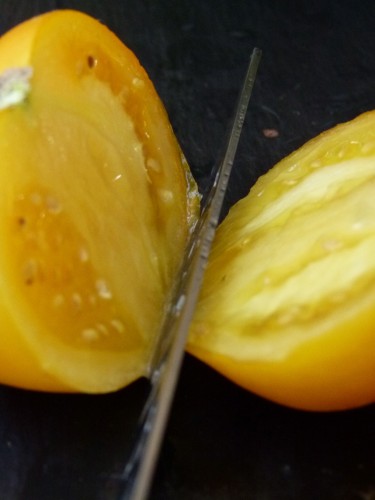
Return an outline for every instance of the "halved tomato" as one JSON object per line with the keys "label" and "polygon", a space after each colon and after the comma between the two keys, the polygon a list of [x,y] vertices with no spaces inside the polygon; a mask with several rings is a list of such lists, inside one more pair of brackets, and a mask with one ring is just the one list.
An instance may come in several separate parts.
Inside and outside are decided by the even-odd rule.
{"label": "halved tomato", "polygon": [[0,382],[33,389],[102,392],[115,390],[148,373],[149,356],[163,318],[165,306],[180,267],[185,248],[198,213],[199,196],[185,159],[177,143],[164,108],[150,80],[132,52],[105,26],[85,14],[67,10],[48,13],[21,24],[0,38],[0,327]]}
{"label": "halved tomato", "polygon": [[257,182],[247,197],[234,206],[218,231],[205,278],[202,292],[190,334],[188,348],[190,352],[242,386],[274,401],[294,407],[313,410],[332,410],[356,407],[375,401],[375,112],[369,112],[348,123],[340,125],[314,139],[280,162]]}

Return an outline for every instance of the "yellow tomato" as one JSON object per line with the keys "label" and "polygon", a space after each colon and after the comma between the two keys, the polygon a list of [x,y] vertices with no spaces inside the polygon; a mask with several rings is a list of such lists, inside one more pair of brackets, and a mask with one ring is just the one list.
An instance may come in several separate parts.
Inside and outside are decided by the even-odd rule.
{"label": "yellow tomato", "polygon": [[375,112],[369,112],[346,124],[340,125],[316,138],[279,163],[257,182],[247,197],[234,206],[218,231],[205,278],[202,293],[190,333],[188,348],[190,352],[245,388],[274,401],[297,408],[313,410],[335,410],[355,407],[375,402]]}
{"label": "yellow tomato", "polygon": [[148,77],[133,54],[102,24],[82,13],[67,10],[48,13],[25,22],[4,35],[0,40],[0,377],[1,383],[42,390],[102,392],[115,390],[147,373],[149,356],[163,317],[166,301],[172,289],[199,206],[199,197],[188,167],[174,136],[165,111]]}

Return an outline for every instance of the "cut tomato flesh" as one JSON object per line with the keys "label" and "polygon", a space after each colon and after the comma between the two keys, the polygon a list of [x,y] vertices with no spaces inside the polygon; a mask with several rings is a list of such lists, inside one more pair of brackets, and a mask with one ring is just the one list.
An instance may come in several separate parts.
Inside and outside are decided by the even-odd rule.
{"label": "cut tomato flesh", "polygon": [[[109,30],[88,16],[74,11],[55,11],[20,25],[0,39],[0,68],[5,78],[15,70],[30,68],[30,87],[18,102],[3,107],[0,113],[0,147],[2,162],[0,173],[0,236],[2,243],[0,250],[0,300],[1,336],[8,336],[9,348],[0,353],[0,381],[37,389],[103,392],[117,389],[148,373],[148,361],[162,322],[165,311],[199,207],[199,197],[188,167],[174,136],[165,111],[150,81],[134,56]],[[13,350],[18,349],[31,367],[23,370],[19,359],[11,360]]]}
{"label": "cut tomato flesh", "polygon": [[283,160],[259,180],[246,198],[233,207],[217,234],[189,341],[189,350],[245,387],[284,404],[311,409],[332,409],[358,406],[374,400],[375,358],[375,202],[375,148],[374,133],[375,115],[373,111],[323,134]]}

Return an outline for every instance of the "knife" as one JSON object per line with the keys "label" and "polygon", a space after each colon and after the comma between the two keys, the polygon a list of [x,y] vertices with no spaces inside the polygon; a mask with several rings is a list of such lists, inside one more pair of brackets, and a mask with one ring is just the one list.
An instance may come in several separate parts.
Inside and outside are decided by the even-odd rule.
{"label": "knife", "polygon": [[118,500],[146,500],[149,494],[156,466],[181,368],[189,326],[193,316],[210,250],[219,220],[228,183],[254,84],[262,50],[255,48],[252,53],[247,71],[236,108],[225,151],[217,167],[211,189],[203,198],[201,216],[193,232],[184,261],[180,279],[159,338],[156,344],[150,371],[151,389],[140,418],[137,439],[121,479],[123,487]]}

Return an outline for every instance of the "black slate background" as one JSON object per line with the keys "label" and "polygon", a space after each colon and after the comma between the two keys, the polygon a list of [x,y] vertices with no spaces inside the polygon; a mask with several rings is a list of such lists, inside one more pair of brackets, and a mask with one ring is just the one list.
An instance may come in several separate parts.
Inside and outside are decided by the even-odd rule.
{"label": "black slate background", "polygon": [[[263,50],[263,57],[226,202],[226,208],[247,193],[256,178],[284,156],[321,131],[375,107],[375,3],[371,1],[295,0],[99,0],[53,1],[0,0],[0,33],[34,14],[56,8],[77,8],[101,19],[135,52],[149,73],[168,111],[176,133],[196,177],[203,184],[218,156],[252,49],[256,45]],[[317,414],[290,410],[265,401],[237,387],[190,357],[186,357],[151,495],[152,500],[375,500],[375,456],[374,407],[330,414]],[[148,386],[141,381],[118,393],[104,396],[47,395],[0,387],[0,500],[115,500],[117,489],[116,476],[122,471],[137,416]],[[278,138],[265,138],[263,129],[278,129]]]}

